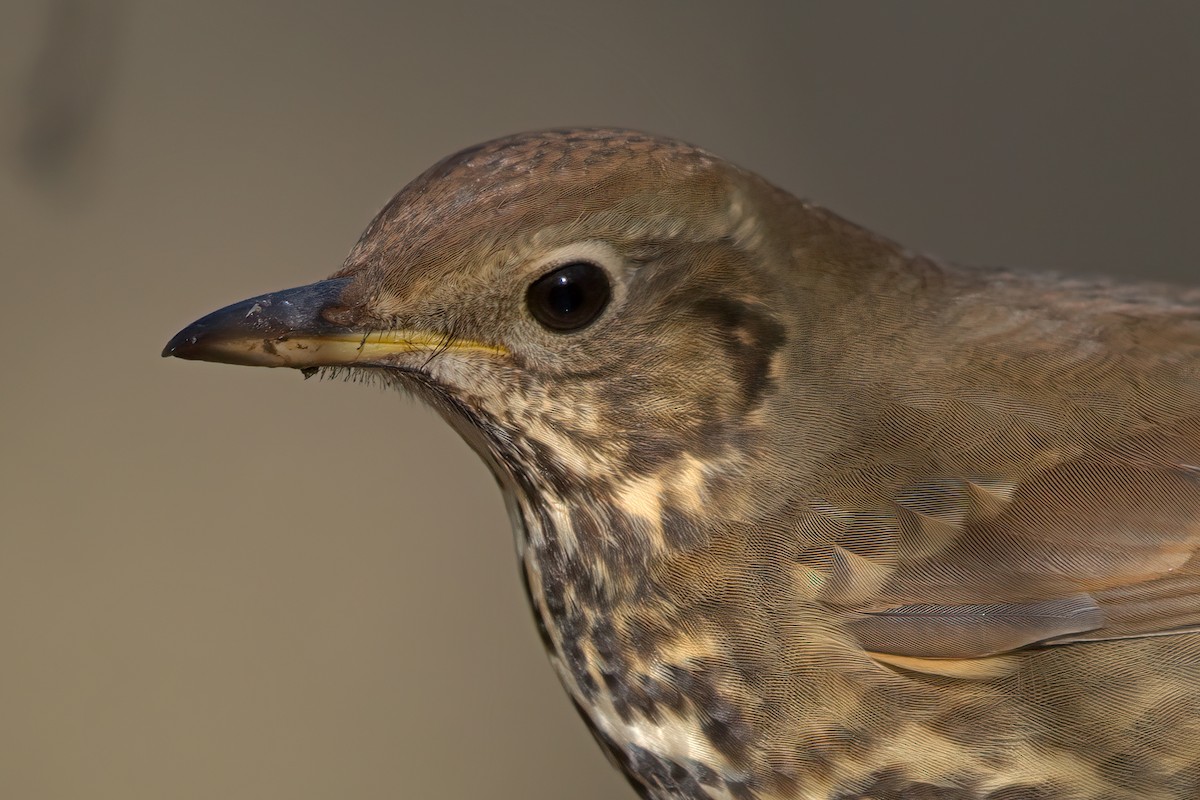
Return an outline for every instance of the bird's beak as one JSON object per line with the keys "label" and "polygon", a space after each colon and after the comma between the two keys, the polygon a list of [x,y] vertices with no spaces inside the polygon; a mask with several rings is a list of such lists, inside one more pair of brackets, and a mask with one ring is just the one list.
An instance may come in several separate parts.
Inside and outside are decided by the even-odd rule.
{"label": "bird's beak", "polygon": [[162,356],[252,366],[307,368],[327,366],[378,365],[393,363],[403,354],[459,349],[489,350],[503,353],[503,348],[458,340],[448,341],[444,334],[414,330],[367,330],[333,324],[322,313],[329,307],[336,306],[349,278],[328,280],[247,299],[206,315],[177,333],[164,348]]}

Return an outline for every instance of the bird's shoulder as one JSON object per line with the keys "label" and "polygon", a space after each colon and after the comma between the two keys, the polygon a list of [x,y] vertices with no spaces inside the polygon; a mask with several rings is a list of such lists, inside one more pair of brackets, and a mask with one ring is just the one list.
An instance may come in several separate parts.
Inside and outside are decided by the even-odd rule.
{"label": "bird's shoulder", "polygon": [[863,648],[896,660],[974,660],[1037,645],[1167,634],[1200,627],[1200,293],[995,273],[979,281],[981,300],[973,303],[969,294],[913,325],[909,339],[926,340],[927,348],[904,342],[911,359],[866,393],[864,416],[842,445],[826,454],[789,512],[798,568],[815,601],[840,614]]}

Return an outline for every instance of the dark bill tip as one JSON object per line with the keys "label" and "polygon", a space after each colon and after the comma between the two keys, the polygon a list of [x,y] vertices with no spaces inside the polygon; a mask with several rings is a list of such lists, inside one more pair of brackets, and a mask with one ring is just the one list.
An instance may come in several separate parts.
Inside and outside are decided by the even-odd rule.
{"label": "dark bill tip", "polygon": [[350,329],[331,324],[323,318],[322,311],[337,303],[349,279],[340,278],[262,295],[239,302],[208,314],[179,331],[163,349],[161,356],[258,366],[305,366],[301,353],[281,350],[276,343],[294,339],[308,339],[334,334],[346,334]]}

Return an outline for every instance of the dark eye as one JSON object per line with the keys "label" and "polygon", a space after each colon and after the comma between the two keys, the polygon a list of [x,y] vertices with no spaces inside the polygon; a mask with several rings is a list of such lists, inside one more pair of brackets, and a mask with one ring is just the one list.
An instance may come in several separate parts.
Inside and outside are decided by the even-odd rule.
{"label": "dark eye", "polygon": [[589,262],[573,262],[559,267],[536,280],[528,289],[527,302],[531,313],[544,327],[561,332],[572,331],[585,327],[597,318],[610,300],[611,290],[607,274],[601,267]]}

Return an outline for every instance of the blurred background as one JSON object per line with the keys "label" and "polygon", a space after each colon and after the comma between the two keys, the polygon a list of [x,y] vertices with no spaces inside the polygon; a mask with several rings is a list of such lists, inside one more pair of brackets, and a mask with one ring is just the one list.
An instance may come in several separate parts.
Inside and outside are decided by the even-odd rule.
{"label": "blurred background", "polygon": [[0,798],[631,798],[578,720],[544,658],[520,590],[500,494],[481,463],[432,412],[377,388],[307,381],[295,373],[160,360],[167,337],[202,313],[256,293],[313,281],[335,270],[371,215],[405,182],[448,152],[504,133],[546,126],[612,124],[690,139],[909,245],[957,261],[1200,282],[1195,241],[1200,181],[1200,4],[1190,2],[576,3],[237,2],[217,0],[5,0],[0,16],[0,305],[4,368],[0,386]]}

